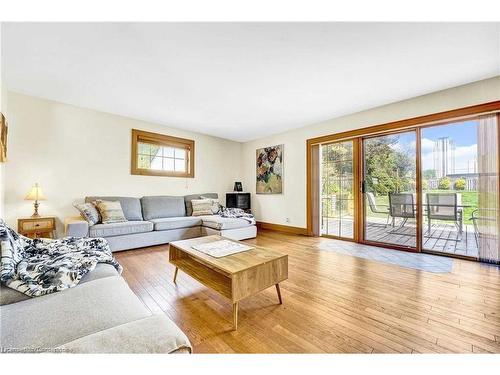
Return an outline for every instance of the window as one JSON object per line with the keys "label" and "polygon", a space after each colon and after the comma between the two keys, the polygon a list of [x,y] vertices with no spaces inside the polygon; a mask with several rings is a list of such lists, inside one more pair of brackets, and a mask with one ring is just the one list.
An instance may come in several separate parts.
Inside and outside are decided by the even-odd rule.
{"label": "window", "polygon": [[194,177],[194,140],[180,138],[133,129],[132,132],[132,164],[131,173],[135,175],[169,176],[178,177]]}

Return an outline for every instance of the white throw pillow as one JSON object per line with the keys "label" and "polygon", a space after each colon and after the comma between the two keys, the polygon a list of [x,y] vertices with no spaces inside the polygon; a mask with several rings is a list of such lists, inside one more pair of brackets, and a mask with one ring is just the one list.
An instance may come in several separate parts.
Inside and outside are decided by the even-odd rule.
{"label": "white throw pillow", "polygon": [[192,216],[213,215],[212,208],[212,203],[210,199],[193,199],[192,201],[191,199],[192,207]]}

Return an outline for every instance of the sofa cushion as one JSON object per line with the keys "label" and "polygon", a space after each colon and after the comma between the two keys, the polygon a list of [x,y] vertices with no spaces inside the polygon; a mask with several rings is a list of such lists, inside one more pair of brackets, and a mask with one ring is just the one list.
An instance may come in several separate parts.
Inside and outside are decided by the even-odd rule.
{"label": "sofa cushion", "polygon": [[233,229],[242,228],[247,227],[252,225],[247,221],[243,219],[239,218],[225,218],[218,215],[209,215],[205,216],[199,216],[202,220],[203,226],[218,230]]}
{"label": "sofa cushion", "polygon": [[[115,267],[110,264],[102,263],[98,263],[95,269],[83,276],[79,283],[79,285],[83,284],[87,282],[102,278],[114,276],[120,276],[115,268]],[[25,294],[13,289],[3,285],[0,285],[0,305],[5,305],[18,302],[32,298]]]}
{"label": "sofa cushion", "polygon": [[137,320],[83,337],[63,345],[60,348],[76,353],[145,353],[149,354],[156,353],[171,353],[181,351],[191,353],[191,345],[185,334],[168,317],[163,314],[158,314]]}
{"label": "sofa cushion", "polygon": [[90,334],[152,315],[130,289],[122,277],[106,277],[101,279],[92,281],[67,290],[0,307],[1,340],[3,348],[53,348]]}
{"label": "sofa cushion", "polygon": [[185,217],[175,217],[155,219],[150,220],[154,225],[154,230],[156,231],[177,229],[193,227],[202,225],[202,220],[197,217],[183,216]]}
{"label": "sofa cushion", "polygon": [[218,194],[216,193],[206,193],[202,194],[193,194],[184,196],[185,205],[186,213],[187,217],[192,215],[192,206],[191,201],[194,199],[198,199],[207,198],[218,199]]}
{"label": "sofa cushion", "polygon": [[182,196],[146,196],[141,198],[142,209],[144,220],[148,220],[161,218],[174,217],[179,217],[186,216],[186,212],[184,204],[184,200]]}
{"label": "sofa cushion", "polygon": [[117,236],[136,233],[140,233],[149,232],[153,230],[153,223],[146,221],[128,221],[124,222],[105,224],[97,224],[89,228],[89,237],[104,237]]}
{"label": "sofa cushion", "polygon": [[127,220],[132,221],[138,221],[143,220],[140,198],[128,197],[102,196],[85,197],[85,202],[91,203],[97,200],[115,201],[119,201],[121,205],[124,214]]}
{"label": "sofa cushion", "polygon": [[32,298],[27,295],[18,291],[3,285],[0,285],[0,306],[7,305],[9,304],[18,302]]}

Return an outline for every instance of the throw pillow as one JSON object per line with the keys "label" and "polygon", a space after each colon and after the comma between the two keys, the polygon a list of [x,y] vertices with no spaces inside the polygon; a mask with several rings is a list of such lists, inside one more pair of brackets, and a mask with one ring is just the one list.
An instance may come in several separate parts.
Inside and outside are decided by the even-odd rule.
{"label": "throw pillow", "polygon": [[121,205],[119,201],[111,201],[97,200],[92,203],[95,205],[101,216],[103,225],[104,224],[117,223],[122,222],[126,222],[127,220],[124,215]]}
{"label": "throw pillow", "polygon": [[81,216],[88,222],[90,226],[97,224],[100,220],[100,216],[98,211],[95,206],[91,203],[84,203],[82,204],[74,204],[74,207],[79,211]]}
{"label": "throw pillow", "polygon": [[193,199],[192,201],[191,199],[192,207],[192,216],[211,215],[213,215],[212,210],[212,203],[210,199]]}
{"label": "throw pillow", "polygon": [[201,195],[201,199],[205,199],[210,200],[211,204],[211,208],[212,214],[217,214],[220,212],[221,208],[221,206],[218,199],[210,198],[202,196]]}

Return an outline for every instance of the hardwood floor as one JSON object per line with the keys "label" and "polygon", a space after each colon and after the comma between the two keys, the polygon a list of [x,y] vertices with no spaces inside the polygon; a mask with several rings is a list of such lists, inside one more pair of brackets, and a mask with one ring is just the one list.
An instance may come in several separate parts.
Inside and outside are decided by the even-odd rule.
{"label": "hardwood floor", "polygon": [[173,283],[174,267],[168,263],[168,245],[115,253],[116,258],[124,267],[123,275],[133,290],[153,313],[165,313],[176,322],[193,343],[195,353],[405,353],[500,353],[500,269],[496,267],[465,260],[455,259],[452,273],[436,274],[363,259],[320,249],[321,244],[331,240],[260,230],[257,238],[246,242],[268,247],[289,254],[289,279],[280,284],[283,305],[278,304],[275,288],[270,288],[257,295],[240,302],[238,331],[232,331],[232,306],[229,300],[206,288],[182,272],[177,275],[177,284]]}

